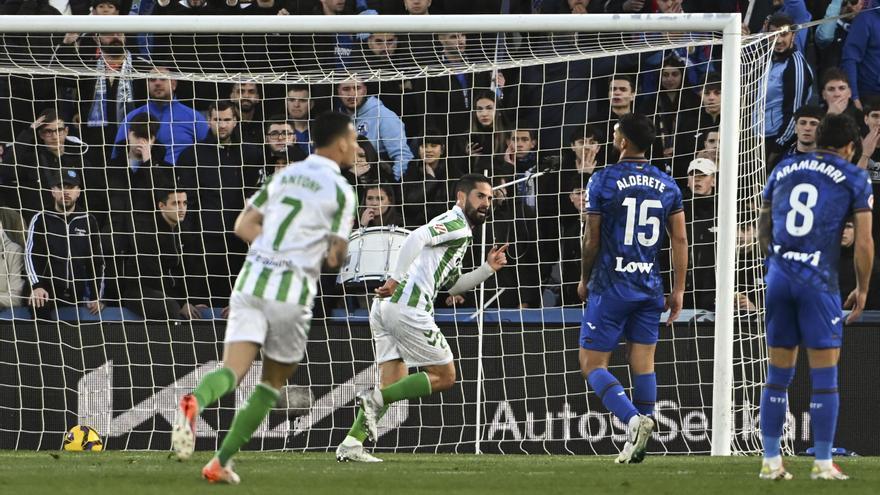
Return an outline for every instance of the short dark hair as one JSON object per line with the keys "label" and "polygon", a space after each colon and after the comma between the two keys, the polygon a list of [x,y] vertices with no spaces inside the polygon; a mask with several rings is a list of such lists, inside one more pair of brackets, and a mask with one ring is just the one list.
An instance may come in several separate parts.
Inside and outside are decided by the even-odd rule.
{"label": "short dark hair", "polygon": [[154,196],[156,203],[165,203],[167,204],[169,196],[173,194],[182,193],[186,194],[188,192],[183,189],[176,189],[172,188],[167,184],[160,184],[160,188],[155,189]]}
{"label": "short dark hair", "polygon": [[338,112],[327,111],[318,116],[310,126],[310,136],[316,148],[320,148],[328,146],[333,143],[336,139],[343,137],[348,131],[352,121],[350,117]]}
{"label": "short dark hair", "polygon": [[309,92],[310,95],[311,93],[310,86],[306,84],[291,84],[286,87],[286,91],[285,95],[292,91],[304,91]]}
{"label": "short dark hair", "polygon": [[863,106],[863,112],[865,116],[869,115],[870,113],[880,111],[880,97],[870,96],[872,97],[865,97],[861,98]]}
{"label": "short dark hair", "polygon": [[517,132],[528,132],[531,140],[536,141],[537,139],[537,134],[536,130],[531,128],[527,128],[523,126],[518,126],[513,128],[509,131],[510,135],[509,139],[514,139]]}
{"label": "short dark hair", "polygon": [[570,132],[569,143],[573,144],[580,139],[592,138],[600,142],[603,141],[604,136],[602,134],[595,126],[588,124],[576,127]]}
{"label": "short dark hair", "polygon": [[851,143],[861,145],[861,137],[859,127],[849,115],[845,114],[829,114],[824,117],[818,126],[816,144],[818,148],[831,149],[839,149],[844,147]]}
{"label": "short dark hair", "polygon": [[649,150],[652,145],[656,135],[654,124],[649,118],[641,114],[632,113],[621,116],[618,129],[628,141],[629,141],[636,147],[639,152],[645,152]]}
{"label": "short dark hair", "polygon": [[815,119],[820,120],[825,116],[826,112],[823,108],[817,105],[804,105],[797,110],[794,115],[795,121],[803,117],[810,117]]}
{"label": "short dark hair", "polygon": [[290,128],[295,130],[294,124],[287,119],[286,115],[280,114],[276,114],[267,118],[264,123],[264,132],[268,132],[269,128],[273,125],[285,124],[291,127]]}
{"label": "short dark hair", "polygon": [[778,12],[769,16],[767,19],[767,26],[773,26],[779,28],[794,25],[794,21],[792,17],[782,12]]}
{"label": "short dark hair", "polygon": [[631,91],[634,92],[636,91],[636,86],[634,77],[626,74],[616,74],[611,77],[609,81],[609,87],[611,82],[615,80],[624,80],[628,82],[630,86]]}
{"label": "short dark hair", "polygon": [[490,179],[484,175],[480,174],[464,174],[458,181],[455,189],[456,193],[463,192],[468,196],[472,190],[475,189],[477,184],[482,183],[487,183],[491,188],[492,184]]}
{"label": "short dark hair", "polygon": [[421,145],[422,144],[435,144],[440,145],[446,147],[447,138],[443,132],[436,128],[429,127],[425,130]]}
{"label": "short dark hair", "polygon": [[262,98],[263,93],[262,88],[260,84],[254,81],[240,81],[232,84],[229,94],[231,95],[233,90],[237,86],[241,87],[246,84],[252,84],[254,85],[259,97]]}
{"label": "short dark hair", "polygon": [[235,105],[231,102],[227,100],[220,100],[212,103],[208,108],[207,115],[210,118],[212,112],[223,112],[228,110],[232,110],[234,115],[237,120],[240,118],[237,105]]}
{"label": "short dark hair", "polygon": [[127,131],[136,137],[149,140],[156,138],[158,132],[159,126],[158,120],[152,118],[151,114],[144,112],[133,117],[128,123]]}
{"label": "short dark hair", "polygon": [[702,90],[703,93],[714,90],[720,93],[721,91],[721,80],[720,76],[716,73],[709,73],[706,77]]}
{"label": "short dark hair", "polygon": [[683,72],[685,68],[684,62],[677,56],[673,55],[669,55],[663,60],[661,68],[674,68],[679,69]]}
{"label": "short dark hair", "polygon": [[831,67],[826,70],[822,73],[821,80],[821,84],[820,89],[824,90],[825,87],[829,82],[837,80],[844,81],[849,85],[850,83],[848,75],[844,71],[837,67]]}

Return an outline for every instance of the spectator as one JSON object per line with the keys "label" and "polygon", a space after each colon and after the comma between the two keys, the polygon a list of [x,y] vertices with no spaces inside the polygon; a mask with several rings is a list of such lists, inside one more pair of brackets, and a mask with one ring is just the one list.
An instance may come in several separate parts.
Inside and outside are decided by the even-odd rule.
{"label": "spectator", "polygon": [[703,158],[695,158],[688,167],[688,186],[689,192],[685,194],[684,205],[691,249],[692,275],[693,307],[709,310],[714,310],[716,225],[717,211],[717,198],[715,192],[717,166],[712,162]]}
{"label": "spectator", "polygon": [[582,235],[583,226],[586,221],[586,199],[584,186],[579,184],[574,186],[568,194],[566,200],[571,207],[565,209],[567,213],[559,218],[562,225],[562,234],[560,239],[561,261],[558,274],[554,274],[554,278],[558,278],[560,282],[560,291],[561,305],[566,306],[575,305],[579,306],[581,302],[577,292],[577,287],[580,280]]}
{"label": "spectator", "polygon": [[23,221],[19,213],[10,208],[0,207],[0,309],[22,306],[26,300],[25,294],[24,265],[24,254],[25,243]]}
{"label": "spectator", "polygon": [[387,109],[377,97],[367,95],[367,89],[365,83],[350,79],[337,85],[338,110],[353,117],[355,126],[358,134],[366,136],[379,152],[380,156],[386,155],[394,162],[393,171],[395,180],[399,181],[405,172],[409,162],[413,157],[412,153],[407,145],[407,137],[403,123],[396,114]]}
{"label": "spectator", "polygon": [[[804,0],[773,0],[773,7],[777,9],[775,14],[768,17],[768,30],[773,31],[783,26],[772,24],[772,18],[776,15],[782,15],[786,16],[792,20],[792,24],[803,24],[812,21],[812,15],[807,8]],[[794,43],[797,49],[801,53],[805,53],[807,39],[808,29],[801,28],[794,33]]]}
{"label": "spectator", "polygon": [[432,0],[404,0],[405,9],[409,15],[430,15],[429,9],[432,3]]}
{"label": "spectator", "polygon": [[357,140],[359,147],[357,154],[355,165],[342,173],[353,186],[369,184],[387,183],[392,182],[393,177],[393,173],[389,164],[380,161],[378,153],[368,139],[363,136],[358,136]]}
{"label": "spectator", "polygon": [[[855,230],[853,221],[847,221],[844,226],[841,238],[841,244],[838,268],[838,280],[840,293],[844,299],[856,288],[857,282],[854,261],[854,250]],[[877,281],[880,274],[880,269],[877,264],[875,259],[869,284],[868,295],[864,310],[876,310],[880,309],[880,292]]]}
{"label": "spectator", "polygon": [[856,123],[861,123],[863,119],[862,113],[852,100],[852,94],[847,74],[839,69],[835,67],[827,70],[823,73],[821,88],[822,105],[828,113],[833,115],[843,113],[850,115]]}
{"label": "spectator", "polygon": [[131,278],[125,289],[125,306],[148,320],[201,319],[201,310],[207,309],[198,296],[206,294],[207,288],[198,283],[204,279],[198,275],[200,271],[197,257],[201,250],[197,237],[182,231],[181,226],[186,218],[188,206],[188,197],[185,191],[159,189],[156,193],[156,212],[139,215],[135,223],[135,243],[137,256],[129,259],[128,273],[136,274],[136,278]]}
{"label": "spectator", "polygon": [[[768,149],[768,163],[773,163],[776,156],[789,145],[794,138],[794,113],[812,97],[813,72],[805,58],[795,45],[793,32],[784,32],[777,36],[768,77],[768,88],[765,106],[765,137]],[[786,14],[775,14],[768,19],[768,28],[774,31],[791,25],[795,22]]]}
{"label": "spectator", "polygon": [[91,13],[93,15],[121,15],[121,0],[92,0],[91,5],[92,6]]}
{"label": "spectator", "polygon": [[[655,116],[655,123],[658,141],[655,145],[657,150],[662,150],[662,157],[668,159],[674,158],[676,137],[679,128],[679,117],[684,112],[692,113],[700,108],[702,103],[699,97],[692,91],[684,87],[685,81],[685,64],[677,57],[672,55],[664,59],[660,72],[659,87],[653,102],[649,102],[646,106]],[[710,97],[715,97],[713,92]]]}
{"label": "spectator", "polygon": [[[266,145],[264,150],[265,160],[267,164],[273,165],[280,160],[285,164],[302,161],[308,156],[296,143],[296,135],[292,122],[285,120],[285,115],[276,115],[268,119],[265,123],[265,139]],[[272,175],[274,171],[265,170],[267,176]],[[260,179],[259,183],[264,182]]]}
{"label": "spectator", "polygon": [[445,149],[446,139],[434,135],[425,137],[419,147],[419,159],[412,162],[403,178],[404,217],[406,226],[413,228],[424,225],[433,218],[446,212],[455,200],[455,190],[456,179],[463,175],[462,171],[451,164],[447,159]]}
{"label": "spectator", "polygon": [[876,167],[880,167],[880,97],[867,99],[863,107],[865,111],[863,120],[866,129],[864,135],[862,143],[862,156],[858,163],[862,167],[871,170]]}
{"label": "spectator", "polygon": [[[306,70],[343,70],[350,67],[354,61],[352,57],[355,47],[355,37],[350,33],[337,33],[333,34],[320,34],[300,35],[293,38],[292,45],[299,66]],[[331,16],[340,15],[350,15],[355,13],[354,9],[349,6],[345,0],[322,0],[314,3],[311,9],[304,8],[304,12],[313,15]],[[288,44],[282,46],[292,46]]]}
{"label": "spectator", "polygon": [[[596,126],[606,139],[612,139],[614,127],[622,116],[633,112],[633,106],[636,94],[634,81],[629,75],[615,75],[610,79],[608,91],[608,112],[601,111],[592,115],[589,120],[592,125]],[[600,156],[599,160],[603,163],[616,163],[619,156],[617,150],[606,142],[603,148],[606,156]]]}
{"label": "spectator", "polygon": [[560,192],[570,187],[585,187],[590,177],[596,170],[605,165],[599,163],[598,159],[601,153],[600,142],[604,140],[595,127],[588,125],[578,127],[570,134],[569,147],[563,158],[562,171],[560,175],[561,182]]}
{"label": "spectator", "polygon": [[236,105],[239,117],[238,126],[238,131],[242,143],[253,144],[263,144],[263,118],[261,105],[262,97],[260,87],[255,83],[245,82],[243,83],[234,83],[231,89],[229,97],[229,101]]}
{"label": "spectator", "polygon": [[94,216],[82,210],[77,203],[81,193],[81,175],[76,169],[63,169],[52,172],[47,185],[51,188],[54,201],[52,207],[37,213],[29,224],[25,254],[26,258],[26,267],[31,289],[30,303],[37,318],[50,320],[53,312],[62,307],[77,306],[82,302],[91,314],[98,314],[104,306],[100,300],[104,273],[103,255],[98,235],[98,225]]}
{"label": "spectator", "polygon": [[[159,124],[155,141],[166,148],[164,159],[169,163],[176,164],[178,158],[183,151],[197,142],[204,140],[208,134],[209,129],[205,118],[192,108],[178,101],[173,94],[177,86],[177,81],[169,77],[167,68],[155,67],[148,81],[148,89],[149,99],[148,103],[130,112],[118,130],[115,141],[118,145],[124,142],[128,134],[128,123],[136,116],[145,113],[151,115]],[[113,152],[114,157],[118,156],[119,152],[118,148]]]}
{"label": "spectator", "polygon": [[699,150],[696,154],[695,158],[705,158],[721,166],[719,150],[720,144],[720,132],[717,130],[711,130],[701,135],[698,146]]}
{"label": "spectator", "polygon": [[853,21],[843,47],[841,66],[848,76],[852,92],[852,97],[857,107],[862,108],[862,100],[868,97],[875,96],[880,97],[880,10],[873,8],[859,14]]}
{"label": "spectator", "polygon": [[390,225],[401,226],[403,222],[396,203],[394,190],[391,186],[387,185],[376,185],[368,186],[364,192],[363,201],[364,206],[359,217],[359,226],[362,228],[392,226]]}
{"label": "spectator", "polygon": [[291,123],[294,129],[296,145],[307,155],[313,151],[309,133],[309,125],[311,118],[311,113],[315,105],[315,103],[310,94],[310,86],[303,84],[299,84],[290,86],[287,91],[286,108],[287,118]]}
{"label": "spectator", "polygon": [[90,171],[85,178],[90,190],[86,198],[88,209],[96,211],[106,211],[105,184],[102,171],[91,167],[89,162],[84,157],[86,147],[79,139],[70,135],[67,123],[52,109],[45,109],[31,125],[19,134],[12,149],[12,160],[16,167],[9,183],[18,193],[13,200],[18,199],[19,203],[10,205],[21,209],[25,220],[29,220],[36,212],[52,208],[55,203],[54,196],[47,184],[52,181],[62,168],[75,169],[81,181],[84,169]]}
{"label": "spectator", "polygon": [[718,130],[720,125],[721,101],[721,86],[720,77],[716,74],[708,74],[700,94],[701,100],[701,109],[687,111],[678,116],[677,129],[674,141],[674,153],[672,163],[672,177],[676,179],[683,188],[684,184],[682,180],[688,174],[687,170],[697,150],[699,140],[709,132]]}
{"label": "spectator", "polygon": [[[470,99],[474,89],[474,74],[458,74],[428,78],[426,101],[426,126],[435,128],[450,137],[444,145],[449,155],[454,157],[463,156],[471,106]],[[463,33],[440,33],[436,35],[438,43],[442,50],[437,57],[443,66],[463,68],[465,62],[464,55],[467,43],[467,35]]]}
{"label": "spectator", "polygon": [[825,22],[817,26],[815,33],[815,41],[817,48],[821,50],[821,57],[817,58],[820,72],[824,73],[827,69],[840,67],[842,62],[842,49],[851,26],[854,16],[858,15],[864,7],[866,0],[831,0],[827,7],[825,14],[825,20],[832,19],[841,15],[850,17],[839,18],[834,22]]}
{"label": "spectator", "polygon": [[474,173],[482,173],[495,170],[494,164],[506,151],[508,134],[510,130],[502,112],[496,105],[496,93],[484,90],[474,94],[470,123],[470,132],[468,150],[470,157],[470,171]]}
{"label": "spectator", "polygon": [[806,105],[795,111],[795,126],[796,140],[780,157],[773,165],[774,166],[782,160],[791,156],[813,151],[817,148],[816,143],[816,133],[819,123],[825,114],[825,111],[820,107],[813,105]]}

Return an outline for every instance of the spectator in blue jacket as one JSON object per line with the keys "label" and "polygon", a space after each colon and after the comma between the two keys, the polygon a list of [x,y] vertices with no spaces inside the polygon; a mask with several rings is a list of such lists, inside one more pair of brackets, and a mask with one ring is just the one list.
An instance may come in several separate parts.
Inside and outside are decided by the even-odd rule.
{"label": "spectator in blue jacket", "polygon": [[[812,70],[803,55],[796,47],[794,41],[794,33],[786,32],[779,35],[776,40],[768,79],[765,117],[765,136],[770,154],[777,154],[794,140],[795,134],[795,124],[794,113],[811,98],[813,78]],[[770,17],[768,24],[769,30],[776,30],[793,24],[792,18],[787,15],[777,13]],[[774,161],[769,158],[768,163]]]}
{"label": "spectator in blue jacket", "polygon": [[[174,94],[178,81],[167,77],[168,69],[156,67],[153,71],[153,77],[148,78],[148,90],[149,96],[148,103],[130,112],[118,129],[115,140],[117,144],[124,144],[128,133],[128,122],[138,115],[147,113],[159,121],[156,143],[164,146],[166,150],[165,160],[172,164],[176,164],[177,159],[184,150],[198,142],[204,140],[209,131],[209,127],[204,116],[192,108],[175,99]],[[118,147],[113,153],[114,159],[119,153]]]}
{"label": "spectator in blue jacket", "polygon": [[[802,24],[812,21],[812,15],[805,5],[805,0],[773,0],[773,5],[778,8],[775,14],[784,14],[791,18],[794,24]],[[799,52],[804,53],[806,46],[808,29],[801,29],[795,32],[795,44]],[[782,26],[774,26],[778,28]],[[768,23],[770,22],[768,17]]]}
{"label": "spectator in blue jacket", "polygon": [[336,94],[338,101],[337,110],[352,116],[358,134],[367,137],[381,155],[386,155],[394,162],[393,169],[395,180],[400,181],[413,155],[407,144],[408,140],[403,122],[376,97],[367,95],[367,88],[364,83],[352,79],[338,84]]}
{"label": "spectator in blue jacket", "polygon": [[842,67],[849,77],[853,100],[858,108],[862,108],[862,98],[880,95],[880,10],[866,10],[857,16],[851,26],[843,48]]}
{"label": "spectator in blue jacket", "polygon": [[841,65],[843,47],[854,17],[849,17],[838,19],[834,22],[826,21],[843,15],[858,15],[864,7],[866,0],[831,0],[826,10],[825,15],[826,22],[819,25],[815,32],[815,39],[816,45],[821,51],[821,56],[817,60],[819,72],[824,73],[828,68],[837,67]]}

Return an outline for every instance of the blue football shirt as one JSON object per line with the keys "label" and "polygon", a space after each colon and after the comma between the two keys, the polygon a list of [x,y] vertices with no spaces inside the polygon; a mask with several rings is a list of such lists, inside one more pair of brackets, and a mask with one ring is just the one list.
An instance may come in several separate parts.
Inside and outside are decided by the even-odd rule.
{"label": "blue football shirt", "polygon": [[587,186],[587,212],[591,215],[602,215],[600,249],[589,281],[589,292],[595,294],[608,294],[623,300],[639,300],[652,299],[663,295],[663,286],[659,271],[657,257],[662,247],[669,216],[683,210],[681,192],[676,183],[671,177],[646,161],[622,161],[596,172],[590,179]]}
{"label": "blue football shirt", "polygon": [[838,292],[838,267],[842,232],[845,222],[854,212],[871,210],[873,203],[871,183],[867,172],[835,154],[818,151],[793,156],[782,161],[773,169],[763,192],[763,200],[771,205],[772,223],[772,236],[767,263],[768,270],[778,270],[792,282],[831,292]]}

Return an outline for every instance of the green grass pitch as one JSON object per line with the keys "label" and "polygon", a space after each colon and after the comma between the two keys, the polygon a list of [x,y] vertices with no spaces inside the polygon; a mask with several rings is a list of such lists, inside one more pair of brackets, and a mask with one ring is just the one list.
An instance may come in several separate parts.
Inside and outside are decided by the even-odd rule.
{"label": "green grass pitch", "polygon": [[538,494],[551,493],[584,495],[637,494],[662,495],[787,494],[880,494],[880,457],[842,459],[841,466],[853,479],[846,482],[821,482],[809,480],[810,457],[789,459],[786,465],[796,478],[788,482],[766,482],[756,478],[761,460],[756,457],[713,458],[706,456],[649,456],[642,465],[614,465],[611,457],[574,456],[379,454],[386,461],[381,464],[338,464],[332,453],[264,453],[246,452],[236,456],[237,470],[243,481],[239,486],[209,486],[199,475],[202,466],[210,457],[210,453],[199,453],[186,464],[172,460],[167,453],[149,452],[60,453],[0,451],[0,494],[178,495],[221,493],[252,494],[383,494]]}

